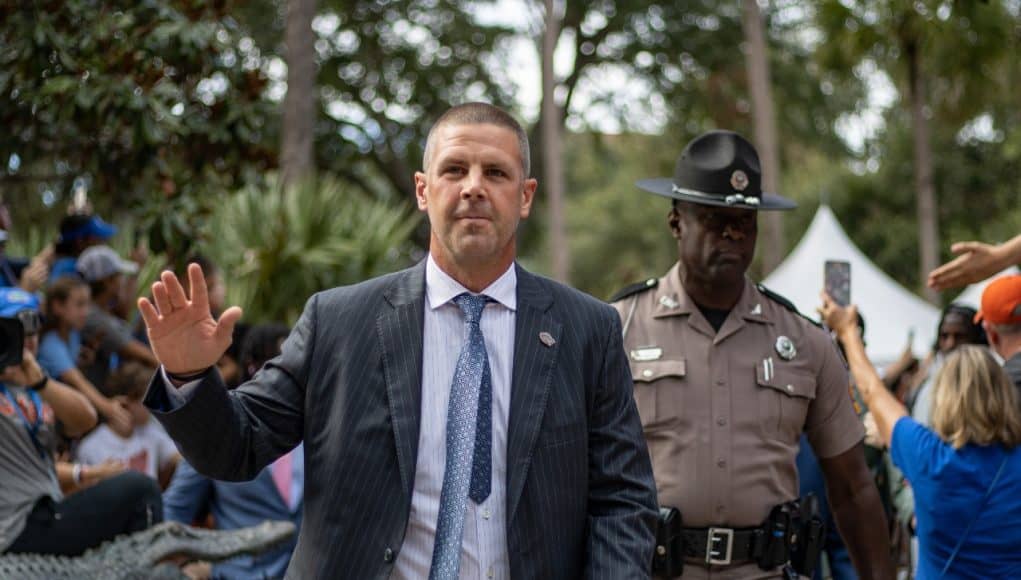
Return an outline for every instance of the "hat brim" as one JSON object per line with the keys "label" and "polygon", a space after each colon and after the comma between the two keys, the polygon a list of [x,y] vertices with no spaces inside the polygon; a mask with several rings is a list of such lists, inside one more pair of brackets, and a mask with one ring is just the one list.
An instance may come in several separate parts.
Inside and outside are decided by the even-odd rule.
{"label": "hat brim", "polygon": [[759,199],[761,203],[753,204],[741,202],[727,203],[724,198],[725,194],[719,194],[707,192],[703,195],[688,194],[677,190],[670,178],[650,178],[636,182],[636,186],[645,191],[666,197],[698,204],[711,206],[773,211],[791,210],[797,207],[797,203],[779,195],[770,193],[763,193]]}

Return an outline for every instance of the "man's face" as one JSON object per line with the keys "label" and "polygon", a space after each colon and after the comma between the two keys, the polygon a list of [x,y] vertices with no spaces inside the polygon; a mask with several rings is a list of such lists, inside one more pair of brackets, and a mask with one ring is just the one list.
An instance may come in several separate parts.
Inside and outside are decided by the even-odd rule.
{"label": "man's face", "polygon": [[939,328],[938,343],[938,351],[944,354],[948,354],[960,345],[970,343],[972,340],[971,325],[967,322],[963,316],[956,314],[949,314],[944,319]]}
{"label": "man's face", "polygon": [[753,258],[757,236],[757,214],[754,210],[717,207],[681,202],[670,212],[670,225],[674,236],[678,241],[679,258],[687,274],[699,280],[715,284],[739,284]]}
{"label": "man's face", "polygon": [[466,266],[495,261],[512,261],[515,254],[515,239],[518,223],[529,215],[537,183],[523,174],[521,154],[515,133],[509,129],[491,124],[446,125],[437,129],[430,166],[415,175],[416,195],[419,209],[428,213],[431,229],[430,251],[439,264],[450,263]]}

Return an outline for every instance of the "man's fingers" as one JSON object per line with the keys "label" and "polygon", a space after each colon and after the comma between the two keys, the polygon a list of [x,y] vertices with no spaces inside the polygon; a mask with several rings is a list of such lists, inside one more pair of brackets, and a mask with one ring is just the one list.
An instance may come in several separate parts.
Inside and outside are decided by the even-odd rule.
{"label": "man's fingers", "polygon": [[187,271],[189,279],[191,294],[190,298],[194,307],[209,310],[208,291],[205,279],[200,266],[194,262],[188,265]]}
{"label": "man's fingers", "polygon": [[169,299],[174,308],[179,309],[187,306],[187,298],[181,284],[176,275],[169,271],[164,271],[161,275],[161,280],[166,288]]}
{"label": "man's fingers", "polygon": [[146,297],[138,298],[137,305],[141,315],[147,328],[151,329],[159,322],[159,314],[151,302]]}
{"label": "man's fingers", "polygon": [[226,341],[229,345],[235,325],[241,317],[243,313],[241,307],[233,306],[223,312],[219,319],[216,330],[216,337],[218,341]]}
{"label": "man's fingers", "polygon": [[957,242],[951,245],[951,252],[955,254],[960,254],[977,250],[984,245],[983,243],[974,241],[967,241],[963,242]]}
{"label": "man's fingers", "polygon": [[160,315],[164,316],[168,316],[173,310],[165,284],[161,282],[155,282],[152,287],[152,292],[156,307],[159,311]]}

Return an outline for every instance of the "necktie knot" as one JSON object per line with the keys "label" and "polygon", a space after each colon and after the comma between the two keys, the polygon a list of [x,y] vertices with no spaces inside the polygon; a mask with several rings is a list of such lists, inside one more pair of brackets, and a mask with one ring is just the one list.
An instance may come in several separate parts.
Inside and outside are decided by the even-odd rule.
{"label": "necktie knot", "polygon": [[461,293],[452,300],[462,311],[465,317],[466,324],[478,324],[480,320],[482,312],[486,304],[491,299],[487,296],[481,294],[475,295],[468,293]]}

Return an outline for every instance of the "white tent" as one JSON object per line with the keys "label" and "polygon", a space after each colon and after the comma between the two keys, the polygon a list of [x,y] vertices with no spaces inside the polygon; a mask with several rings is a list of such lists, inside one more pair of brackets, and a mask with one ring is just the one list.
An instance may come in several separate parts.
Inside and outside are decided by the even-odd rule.
{"label": "white tent", "polygon": [[879,366],[897,359],[907,344],[909,333],[913,334],[912,350],[921,357],[933,343],[940,314],[940,310],[904,288],[873,264],[851,241],[827,205],[821,205],[808,229],[794,250],[763,282],[765,286],[789,299],[804,313],[818,320],[816,309],[820,303],[819,295],[824,283],[824,261],[829,260],[845,260],[851,264],[851,301],[858,306],[866,322],[866,343],[868,356]]}
{"label": "white tent", "polygon": [[1019,274],[1019,270],[1015,265],[1010,267],[991,277],[983,281],[972,284],[968,286],[955,298],[953,302],[970,306],[979,310],[982,293],[987,285],[994,280],[1005,275]]}

